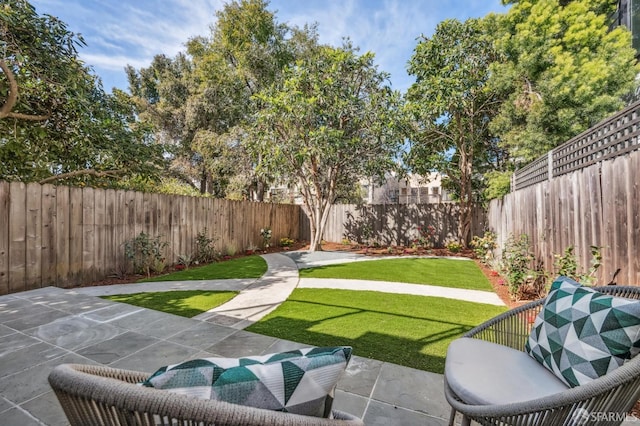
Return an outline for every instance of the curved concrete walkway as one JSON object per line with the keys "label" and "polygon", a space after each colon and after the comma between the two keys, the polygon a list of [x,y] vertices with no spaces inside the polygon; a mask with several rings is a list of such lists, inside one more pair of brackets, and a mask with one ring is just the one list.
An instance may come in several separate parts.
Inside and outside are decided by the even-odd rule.
{"label": "curved concrete walkway", "polygon": [[416,284],[393,282],[345,279],[334,279],[300,278],[298,288],[313,288],[376,291],[387,293],[416,295],[421,296],[429,296],[460,300],[500,306],[505,306],[504,302],[494,292],[453,288],[447,288],[439,286]]}
{"label": "curved concrete walkway", "polygon": [[[243,329],[264,317],[287,299],[295,288],[325,288],[355,290],[364,290],[438,297],[504,306],[502,300],[493,292],[393,282],[370,281],[366,280],[299,278],[298,269],[358,261],[378,260],[382,258],[346,252],[315,252],[297,251],[262,255],[267,263],[267,272],[259,279],[240,279],[154,282],[78,288],[71,290],[84,295],[98,296],[160,291],[195,290],[239,291],[238,295],[226,303],[194,317],[196,319],[238,329]],[[451,259],[470,261],[469,259],[456,257]],[[390,256],[385,258],[397,259],[399,257]]]}

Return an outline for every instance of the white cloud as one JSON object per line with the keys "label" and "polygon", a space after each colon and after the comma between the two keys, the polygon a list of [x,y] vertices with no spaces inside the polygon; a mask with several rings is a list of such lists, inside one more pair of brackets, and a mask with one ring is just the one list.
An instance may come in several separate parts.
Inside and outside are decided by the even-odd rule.
{"label": "white cloud", "polygon": [[[58,17],[68,23],[71,31],[83,34],[88,46],[80,50],[80,56],[104,78],[106,86],[127,87],[123,68],[128,64],[138,68],[148,66],[155,54],[164,54],[171,57],[185,49],[184,45],[193,36],[209,36],[211,24],[215,21],[215,12],[223,7],[226,0],[123,0],[116,2],[109,0],[31,0],[39,13],[47,13]],[[394,88],[405,91],[411,83],[411,78],[406,73],[406,65],[421,34],[431,35],[438,21],[451,17],[463,19],[469,16],[481,16],[492,10],[503,10],[499,0],[442,0],[436,1],[416,0],[272,0],[268,9],[277,11],[277,21],[299,26],[318,22],[321,42],[340,46],[344,37],[349,37],[362,52],[372,51],[381,70],[391,73]],[[121,71],[120,78],[114,77],[116,71]]]}

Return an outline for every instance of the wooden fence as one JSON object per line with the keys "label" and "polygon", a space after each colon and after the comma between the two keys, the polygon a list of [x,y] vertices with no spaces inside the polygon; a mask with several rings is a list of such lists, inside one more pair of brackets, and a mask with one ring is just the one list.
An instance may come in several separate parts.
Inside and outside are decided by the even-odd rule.
{"label": "wooden fence", "polygon": [[611,116],[559,146],[514,173],[512,181],[512,190],[519,190],[538,183],[582,169],[603,161],[640,149],[640,102],[636,102]]}
{"label": "wooden fence", "polygon": [[[430,225],[435,228],[435,245],[443,247],[447,242],[457,240],[458,214],[458,205],[454,203],[439,203],[437,204],[403,204],[355,205],[339,204],[332,206],[324,234],[323,239],[330,242],[340,242],[344,239],[363,243],[374,241],[382,245],[410,245],[413,240],[418,237],[418,226],[426,227]],[[472,226],[472,235],[482,234],[485,228],[485,211],[478,208]],[[301,220],[301,236],[306,239],[310,239],[309,220]]]}
{"label": "wooden fence", "polygon": [[554,271],[554,254],[562,254],[567,247],[574,246],[579,264],[584,268],[590,265],[590,245],[600,246],[603,260],[598,276],[598,284],[608,284],[616,270],[621,269],[615,281],[619,284],[640,285],[640,187],[640,151],[633,151],[548,180],[544,180],[532,186],[510,193],[501,200],[492,200],[488,212],[488,226],[498,233],[499,247],[503,246],[509,235],[527,234],[531,239],[535,256],[543,262],[546,271]]}
{"label": "wooden fence", "polygon": [[34,184],[0,182],[0,295],[49,286],[68,287],[105,278],[128,267],[124,254],[124,243],[143,232],[169,242],[165,252],[167,264],[174,263],[180,254],[193,254],[197,234],[206,228],[208,236],[217,238],[215,245],[220,250],[231,248],[238,250],[261,243],[260,229],[269,226],[272,230],[272,241],[277,242],[281,237],[300,238],[300,207],[296,205],[273,204],[121,191]]}

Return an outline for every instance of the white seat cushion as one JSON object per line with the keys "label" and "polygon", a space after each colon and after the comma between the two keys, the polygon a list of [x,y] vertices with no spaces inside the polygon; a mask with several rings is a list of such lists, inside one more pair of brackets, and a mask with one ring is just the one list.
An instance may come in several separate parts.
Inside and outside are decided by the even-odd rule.
{"label": "white seat cushion", "polygon": [[506,404],[526,401],[554,394],[568,389],[567,385],[560,380],[552,373],[524,352],[500,345],[478,339],[468,338],[461,338],[453,341],[449,346],[445,364],[445,376],[448,384],[455,394],[467,404],[480,405]]}

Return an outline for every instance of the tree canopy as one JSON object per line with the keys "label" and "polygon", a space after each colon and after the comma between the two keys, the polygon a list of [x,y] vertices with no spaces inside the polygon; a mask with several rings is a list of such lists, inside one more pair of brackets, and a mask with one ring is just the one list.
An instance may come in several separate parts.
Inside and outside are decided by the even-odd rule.
{"label": "tree canopy", "polygon": [[252,96],[278,79],[284,67],[293,60],[295,46],[304,35],[297,34],[297,30],[278,23],[274,13],[267,10],[268,2],[261,0],[241,0],[227,3],[217,14],[217,21],[208,37],[196,37],[188,41],[186,51],[171,59],[163,55],[156,56],[150,67],[138,70],[128,67],[130,90],[141,106],[141,118],[152,125],[158,138],[171,144],[173,157],[172,171],[185,182],[199,182],[201,192],[223,197],[262,199],[266,183],[253,173],[253,166],[259,159],[249,158],[242,142],[244,122],[259,108]]}
{"label": "tree canopy", "polygon": [[395,166],[394,160],[403,142],[401,100],[400,94],[390,89],[386,74],[377,70],[371,52],[359,56],[349,43],[341,47],[319,46],[285,70],[281,83],[272,85],[255,95],[262,107],[257,113],[251,137],[251,150],[260,157],[259,172],[277,176],[282,182],[297,184],[304,200],[303,206],[309,215],[311,224],[311,250],[321,249],[322,236],[331,205],[335,202],[340,184],[356,182],[363,177],[383,176],[385,172]]}
{"label": "tree canopy", "polygon": [[25,0],[9,0],[0,5],[0,45],[3,49],[0,61],[0,178],[7,180],[81,182],[114,186],[124,176],[155,176],[162,161],[161,150],[148,141],[146,130],[135,123],[135,111],[126,94],[119,92],[105,94],[100,82],[78,58],[77,48],[84,44],[82,38],[69,31],[63,22],[52,16],[37,14],[35,8]]}
{"label": "tree canopy", "polygon": [[507,13],[499,16],[499,29],[496,34],[496,46],[505,57],[492,65],[492,84],[505,99],[498,115],[491,124],[492,131],[500,137],[502,146],[509,151],[511,159],[518,164],[525,164],[590,127],[622,107],[624,95],[632,92],[636,84],[635,77],[640,70],[635,59],[636,51],[632,48],[630,32],[624,27],[611,28],[611,17],[617,3],[609,0],[523,0],[505,2],[513,4]]}

